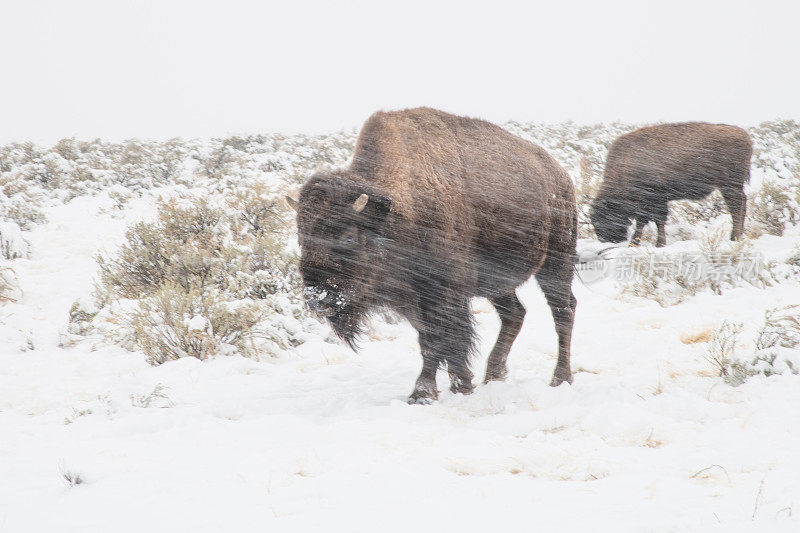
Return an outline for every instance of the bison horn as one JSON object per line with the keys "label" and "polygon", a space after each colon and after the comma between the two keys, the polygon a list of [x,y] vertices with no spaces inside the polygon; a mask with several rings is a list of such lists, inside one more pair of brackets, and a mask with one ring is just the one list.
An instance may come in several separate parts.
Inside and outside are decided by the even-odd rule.
{"label": "bison horn", "polygon": [[290,196],[286,196],[285,199],[287,203],[293,210],[297,211],[298,209],[298,201]]}
{"label": "bison horn", "polygon": [[364,208],[369,200],[369,196],[365,193],[363,193],[357,198],[353,204],[353,209],[357,212],[361,212]]}

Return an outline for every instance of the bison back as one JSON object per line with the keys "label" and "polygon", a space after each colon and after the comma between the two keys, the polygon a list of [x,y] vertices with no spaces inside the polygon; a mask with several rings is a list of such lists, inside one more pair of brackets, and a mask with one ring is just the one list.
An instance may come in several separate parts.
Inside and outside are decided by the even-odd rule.
{"label": "bison back", "polygon": [[568,249],[576,210],[573,186],[569,176],[545,150],[485,121],[452,115],[431,109],[423,108],[373,115],[363,127],[350,170],[385,191],[393,198],[393,208],[398,216],[397,237],[423,249],[433,257],[442,256],[463,267],[464,276],[488,291],[505,290],[520,283],[541,265],[553,241]]}
{"label": "bison back", "polygon": [[721,124],[693,123],[666,124],[642,128],[621,136],[610,147],[599,195],[608,198],[632,198],[655,193],[666,200],[689,199],[701,199],[717,188],[735,187],[741,189],[748,178],[752,144],[747,133],[739,127]]}

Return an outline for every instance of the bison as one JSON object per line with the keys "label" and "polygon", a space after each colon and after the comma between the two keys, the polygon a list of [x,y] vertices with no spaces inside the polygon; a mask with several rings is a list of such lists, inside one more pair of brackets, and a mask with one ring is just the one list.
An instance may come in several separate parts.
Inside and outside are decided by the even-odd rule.
{"label": "bison", "polygon": [[437,398],[436,373],[440,365],[447,368],[453,392],[470,393],[473,389],[469,358],[475,347],[475,331],[470,311],[470,297],[485,297],[491,301],[501,318],[501,328],[486,368],[485,381],[505,379],[507,354],[522,325],[526,311],[514,290],[534,274],[550,307],[558,336],[558,359],[551,386],[571,381],[570,344],[576,301],[571,289],[576,242],[576,202],[571,178],[545,150],[490,123],[426,108],[372,114],[361,129],[351,164],[345,169],[316,173],[302,186],[296,203],[298,236],[301,249],[300,268],[309,306],[323,314],[337,335],[354,349],[363,318],[372,310],[389,309],[406,318],[418,333],[423,366],[408,402],[429,403]]}
{"label": "bison", "polygon": [[643,228],[652,220],[657,226],[657,247],[666,245],[665,225],[668,213],[668,201],[684,199],[700,200],[716,189],[720,191],[732,216],[731,240],[739,239],[743,233],[746,208],[744,185],[749,179],[752,144],[747,132],[732,125],[691,122],[644,127],[618,137],[609,149],[602,182],[590,210],[590,217],[599,240],[609,242],[621,242],[625,240],[631,219],[635,219],[635,228],[631,243],[638,246]]}

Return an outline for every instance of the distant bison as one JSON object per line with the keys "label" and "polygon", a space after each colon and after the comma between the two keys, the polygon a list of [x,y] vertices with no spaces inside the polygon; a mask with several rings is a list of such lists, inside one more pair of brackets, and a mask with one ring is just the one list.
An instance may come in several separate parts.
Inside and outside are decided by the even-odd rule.
{"label": "distant bison", "polygon": [[558,336],[558,360],[551,385],[571,382],[570,343],[576,301],[571,289],[576,241],[576,207],[572,182],[566,172],[541,148],[485,121],[451,115],[437,110],[423,108],[391,112],[378,112],[366,121],[358,139],[352,163],[346,169],[314,174],[302,188],[295,204],[301,253],[300,271],[307,290],[309,306],[324,314],[337,335],[353,348],[363,319],[370,310],[390,309],[407,318],[417,331],[424,365],[408,402],[426,403],[437,398],[436,373],[439,366],[447,366],[453,392],[469,393],[473,389],[469,358],[476,342],[469,304],[471,296],[488,297],[499,313],[502,328],[488,361],[485,381],[504,379],[508,352],[522,325],[525,311],[514,291],[534,273],[552,311]]}
{"label": "distant bison", "polygon": [[668,201],[684,199],[700,200],[716,189],[720,190],[732,217],[732,239],[739,239],[743,233],[747,199],[742,188],[749,179],[752,143],[746,131],[733,125],[695,123],[665,124],[642,128],[621,136],[614,141],[608,153],[602,184],[590,210],[590,217],[598,237],[601,241],[620,242],[625,240],[631,219],[635,220],[635,229],[631,243],[638,244],[644,227],[651,221],[656,222],[658,233],[656,247],[666,245],[665,225],[668,213]]}

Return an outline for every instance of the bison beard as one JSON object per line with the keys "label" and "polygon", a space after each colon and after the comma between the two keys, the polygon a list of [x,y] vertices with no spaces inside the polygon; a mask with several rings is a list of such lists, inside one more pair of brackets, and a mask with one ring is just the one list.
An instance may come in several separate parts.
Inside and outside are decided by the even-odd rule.
{"label": "bison beard", "polygon": [[350,304],[342,307],[334,314],[324,316],[325,317],[336,335],[352,349],[357,350],[358,346],[356,341],[361,333],[361,323],[366,313],[356,305]]}
{"label": "bison beard", "polygon": [[453,392],[469,393],[473,390],[470,358],[475,346],[475,331],[469,306],[471,297],[484,296],[492,302],[501,318],[501,329],[487,365],[485,381],[504,379],[508,352],[521,327],[526,313],[514,290],[534,274],[551,309],[558,336],[558,360],[551,385],[571,380],[569,348],[576,301],[571,291],[577,224],[574,191],[569,176],[544,150],[489,123],[424,108],[372,115],[361,130],[351,165],[346,169],[315,174],[305,183],[296,202],[298,235],[301,248],[300,271],[309,293],[309,306],[322,312],[337,335],[355,349],[363,317],[376,310],[389,309],[406,318],[418,332],[423,365],[409,402],[427,403],[437,398],[436,373],[439,367],[447,368]]}

